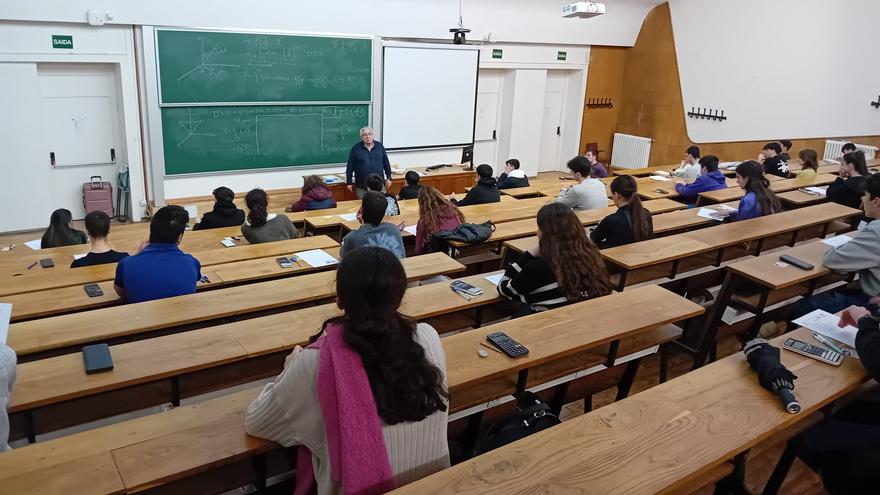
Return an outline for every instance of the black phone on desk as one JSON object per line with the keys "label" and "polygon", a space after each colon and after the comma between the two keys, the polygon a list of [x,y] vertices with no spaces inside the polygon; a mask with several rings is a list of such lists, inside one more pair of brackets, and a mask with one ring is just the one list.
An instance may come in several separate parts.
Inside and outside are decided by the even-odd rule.
{"label": "black phone on desk", "polygon": [[50,258],[40,259],[40,264],[42,268],[50,268],[55,266],[53,259]]}
{"label": "black phone on desk", "polygon": [[86,373],[90,374],[112,370],[113,364],[108,344],[101,344],[89,345],[82,348],[83,359]]}

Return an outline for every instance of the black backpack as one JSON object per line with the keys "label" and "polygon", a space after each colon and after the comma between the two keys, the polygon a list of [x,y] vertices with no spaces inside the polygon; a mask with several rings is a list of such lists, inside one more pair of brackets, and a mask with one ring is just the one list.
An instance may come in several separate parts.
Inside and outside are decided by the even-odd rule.
{"label": "black backpack", "polygon": [[505,445],[561,423],[557,416],[552,412],[550,406],[532,392],[526,391],[518,395],[516,411],[510,415],[497,421],[484,431],[476,443],[474,450],[474,456],[479,455]]}
{"label": "black backpack", "polygon": [[468,223],[462,223],[453,230],[447,230],[438,232],[432,235],[431,240],[431,252],[444,252],[451,254],[452,249],[448,242],[453,241],[457,241],[469,244],[483,242],[489,239],[492,233],[495,229],[495,225],[490,221],[478,224]]}

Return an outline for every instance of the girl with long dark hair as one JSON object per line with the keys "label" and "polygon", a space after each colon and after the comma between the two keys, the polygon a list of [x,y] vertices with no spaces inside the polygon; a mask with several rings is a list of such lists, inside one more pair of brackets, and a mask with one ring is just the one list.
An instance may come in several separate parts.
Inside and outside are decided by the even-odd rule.
{"label": "girl with long dark hair", "polygon": [[719,211],[718,216],[727,215],[726,221],[733,221],[744,220],[781,212],[782,208],[778,199],[769,187],[770,183],[764,175],[761,165],[756,161],[746,161],[736,167],[736,178],[738,185],[747,193],[740,199],[738,211],[728,213]]}
{"label": "girl with long dark hair", "polygon": [[590,234],[592,241],[597,244],[599,248],[613,247],[649,239],[653,236],[653,222],[650,212],[643,207],[637,191],[637,184],[634,178],[628,175],[623,175],[615,178],[610,185],[613,201],[618,208],[616,212],[604,218]]}
{"label": "girl with long dark hair", "polygon": [[55,210],[51,215],[49,226],[41,239],[41,249],[82,244],[86,244],[88,240],[85,233],[71,227],[72,217],[72,213],[68,210],[63,208]]}
{"label": "girl with long dark hair", "polygon": [[285,446],[300,445],[297,476],[314,476],[319,493],[380,493],[448,467],[446,366],[444,350],[436,331],[427,324],[412,322],[398,312],[407,284],[404,270],[398,259],[386,248],[365,247],[352,252],[342,259],[337,271],[337,305],[344,314],[326,321],[307,349],[296,348],[286,361],[284,371],[267,386],[246,412],[245,422],[247,433],[278,442]]}
{"label": "girl with long dark hair", "polygon": [[833,183],[829,185],[826,194],[827,200],[840,204],[854,208],[860,208],[865,189],[865,177],[868,173],[864,153],[860,150],[847,153],[843,156],[839,172],[839,176]]}
{"label": "girl with long dark hair", "polygon": [[513,313],[517,316],[542,311],[578,301],[610,294],[612,286],[605,264],[595,244],[588,238],[582,225],[573,211],[562,203],[550,203],[540,209],[537,216],[538,244],[521,255],[518,260],[508,266],[497,287],[499,294],[511,300],[519,302],[523,305]]}
{"label": "girl with long dark hair", "polygon": [[241,231],[247,241],[252,244],[291,239],[300,237],[299,232],[293,225],[289,218],[283,214],[268,213],[268,195],[263,189],[253,189],[246,195],[245,200],[248,210],[247,220],[241,227]]}

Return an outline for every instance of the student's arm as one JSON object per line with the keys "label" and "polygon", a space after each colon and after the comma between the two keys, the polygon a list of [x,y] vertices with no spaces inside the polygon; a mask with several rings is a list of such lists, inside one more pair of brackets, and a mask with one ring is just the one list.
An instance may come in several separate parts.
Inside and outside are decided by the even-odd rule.
{"label": "student's arm", "polygon": [[535,257],[528,252],[524,252],[517,261],[508,266],[497,287],[499,294],[509,299],[526,303],[526,295],[539,288],[552,282],[547,280],[547,275],[544,269],[543,264],[536,261]]}
{"label": "student's arm", "polygon": [[297,228],[294,226],[292,221],[285,215],[281,215],[287,220],[285,224],[285,229],[288,233],[291,239],[299,238],[300,234]]}
{"label": "student's arm", "polygon": [[114,290],[119,297],[124,301],[126,299],[124,287],[124,277],[123,272],[124,268],[124,264],[120,260],[117,264],[114,282]]}
{"label": "student's arm", "polygon": [[420,219],[416,226],[416,233],[415,246],[414,251],[416,255],[425,253],[424,241],[425,243],[425,227],[424,223]]}
{"label": "student's arm", "polygon": [[874,379],[880,379],[880,327],[877,320],[870,316],[864,316],[858,322],[858,326],[859,330],[856,339],[856,350],[865,369]]}
{"label": "student's arm", "polygon": [[302,443],[299,433],[301,419],[312,413],[309,409],[320,407],[311,400],[303,400],[302,394],[308,395],[308,390],[314,387],[318,350],[301,350],[292,358],[288,358],[283,371],[274,381],[267,384],[260,394],[246,410],[244,421],[247,434],[277,442],[285,447]]}
{"label": "student's arm", "polygon": [[346,169],[346,184],[353,185],[353,176],[355,164],[355,152],[356,148],[353,147],[350,152],[347,162]]}
{"label": "student's arm", "polygon": [[467,192],[465,196],[462,200],[455,201],[452,203],[459,207],[473,205],[471,204],[476,204],[476,195],[475,191],[477,186],[470,189],[472,190]]}
{"label": "student's arm", "polygon": [[607,240],[611,233],[613,228],[611,224],[610,215],[602,219],[596,227],[590,234],[591,241],[600,246]]}
{"label": "student's arm", "polygon": [[556,201],[569,207],[569,208],[573,208],[577,203],[575,194],[573,191],[573,186],[572,186],[559,193],[556,199]]}
{"label": "student's arm", "polygon": [[383,144],[383,167],[387,180],[391,182],[392,175],[389,158]]}
{"label": "student's arm", "polygon": [[861,231],[850,241],[827,252],[823,259],[823,264],[830,269],[843,272],[853,272],[878,266],[878,252],[880,252],[880,236],[875,232],[866,228]]}
{"label": "student's arm", "polygon": [[291,212],[298,212],[305,211],[306,203],[307,201],[305,195],[302,195],[291,207]]}
{"label": "student's arm", "polygon": [[499,177],[497,181],[497,186],[499,190],[507,188],[511,186],[510,182],[506,173],[502,173]]}

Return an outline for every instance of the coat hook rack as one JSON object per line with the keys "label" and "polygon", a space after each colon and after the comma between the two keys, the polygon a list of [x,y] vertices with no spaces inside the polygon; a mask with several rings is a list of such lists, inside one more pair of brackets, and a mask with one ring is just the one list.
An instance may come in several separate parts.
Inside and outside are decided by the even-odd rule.
{"label": "coat hook rack", "polygon": [[877,101],[874,101],[870,102],[870,105],[875,108],[880,108],[880,96],[878,96]]}
{"label": "coat hook rack", "polygon": [[689,118],[700,119],[705,119],[718,121],[722,121],[727,120],[728,117],[724,115],[724,111],[716,109],[714,110],[706,108],[692,107],[690,111],[686,113]]}
{"label": "coat hook rack", "polygon": [[613,108],[613,103],[612,98],[589,98],[585,104],[586,108]]}

